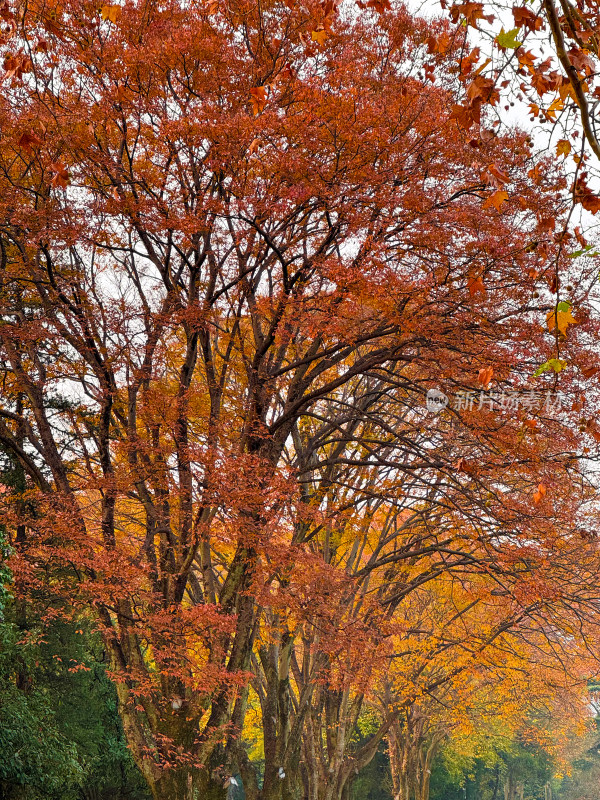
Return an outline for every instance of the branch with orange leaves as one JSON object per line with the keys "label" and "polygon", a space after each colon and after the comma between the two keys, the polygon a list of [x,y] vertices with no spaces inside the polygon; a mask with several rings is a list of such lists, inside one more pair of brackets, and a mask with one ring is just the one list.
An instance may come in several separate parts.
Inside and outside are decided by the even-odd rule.
{"label": "branch with orange leaves", "polygon": [[562,29],[554,3],[550,0],[542,0],[550,27],[558,58],[571,84],[576,102],[580,111],[582,125],[585,136],[596,157],[600,159],[600,144],[593,130],[589,106],[579,75],[567,52]]}

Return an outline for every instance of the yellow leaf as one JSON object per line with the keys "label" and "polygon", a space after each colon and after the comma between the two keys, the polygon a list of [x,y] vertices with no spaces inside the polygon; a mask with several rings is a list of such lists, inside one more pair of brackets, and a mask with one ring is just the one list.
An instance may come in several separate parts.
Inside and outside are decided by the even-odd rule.
{"label": "yellow leaf", "polygon": [[570,309],[568,310],[557,310],[548,312],[546,317],[549,331],[553,331],[556,327],[562,335],[566,335],[567,326],[570,324],[577,324],[577,320],[573,317]]}
{"label": "yellow leaf", "polygon": [[483,204],[483,208],[495,207],[497,211],[500,211],[502,205],[509,197],[508,193],[504,190],[500,190],[502,189],[496,191],[491,195],[487,198]]}
{"label": "yellow leaf", "polygon": [[546,113],[548,118],[554,120],[558,111],[562,111],[564,107],[564,101],[561,97],[557,97],[551,104],[548,108]]}
{"label": "yellow leaf", "polygon": [[564,101],[569,98],[576,103],[576,96],[572,86],[570,82],[569,83],[563,84],[559,87],[558,91],[559,91],[560,98]]}
{"label": "yellow leaf", "polygon": [[557,156],[563,155],[565,158],[571,151],[571,145],[569,141],[564,139],[562,139],[557,142],[556,148]]}
{"label": "yellow leaf", "polygon": [[313,41],[317,42],[318,45],[323,45],[328,36],[327,32],[323,29],[319,30],[313,30],[311,33],[311,37]]}
{"label": "yellow leaf", "polygon": [[103,20],[107,20],[111,22],[111,23],[115,23],[121,14],[122,10],[122,6],[115,4],[111,4],[109,5],[103,5],[101,8],[101,15]]}

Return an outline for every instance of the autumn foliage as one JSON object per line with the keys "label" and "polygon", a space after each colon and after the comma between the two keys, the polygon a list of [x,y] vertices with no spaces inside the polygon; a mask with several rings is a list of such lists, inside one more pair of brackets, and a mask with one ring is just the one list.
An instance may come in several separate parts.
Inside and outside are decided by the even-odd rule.
{"label": "autumn foliage", "polygon": [[[338,800],[384,738],[402,750],[400,720],[423,715],[427,698],[460,697],[478,691],[511,717],[517,675],[534,674],[542,700],[579,692],[594,668],[597,556],[592,463],[600,440],[593,399],[583,393],[594,382],[596,322],[588,263],[569,257],[572,240],[589,247],[581,231],[571,231],[568,180],[558,159],[537,156],[527,133],[495,130],[492,116],[500,94],[456,22],[478,23],[484,8],[475,2],[453,7],[452,20],[426,23],[398,4],[371,2],[356,9],[325,3],[132,2],[112,4],[35,2],[2,9],[3,94],[0,100],[0,346],[3,388],[0,443],[23,474],[25,488],[0,497],[9,528],[21,531],[12,567],[20,592],[48,596],[49,614],[92,607],[107,648],[128,743],[156,798],[221,797],[226,776],[241,772],[249,800],[287,797]],[[259,715],[265,762],[262,785],[243,745],[250,709]],[[353,733],[364,709],[377,709],[377,729],[359,748]],[[426,394],[435,387],[452,399],[439,415],[427,410]],[[467,721],[430,718],[442,737]],[[539,18],[523,7],[516,26],[537,31]],[[576,198],[588,208],[593,194],[580,173]],[[531,398],[500,408],[492,392]],[[552,71],[537,73],[560,93],[567,84]]]}

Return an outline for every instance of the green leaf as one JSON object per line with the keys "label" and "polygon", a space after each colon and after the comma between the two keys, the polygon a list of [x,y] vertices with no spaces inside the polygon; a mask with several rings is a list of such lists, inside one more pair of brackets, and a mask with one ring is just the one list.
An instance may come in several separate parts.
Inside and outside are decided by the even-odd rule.
{"label": "green leaf", "polygon": [[583,248],[572,253],[567,254],[567,257],[572,258],[576,258],[582,256],[592,257],[600,255],[600,252],[596,251],[590,252],[593,248],[593,245],[588,245]]}
{"label": "green leaf", "polygon": [[562,359],[552,358],[543,364],[534,372],[534,376],[537,377],[546,372],[553,371],[557,374],[567,367],[567,362]]}
{"label": "green leaf", "polygon": [[569,301],[562,301],[557,304],[557,311],[561,312],[566,312],[570,310],[571,308],[571,302]]}
{"label": "green leaf", "polygon": [[519,32],[519,28],[515,28],[507,32],[506,33],[502,27],[501,31],[496,38],[496,42],[500,47],[510,49],[516,49],[521,46],[522,42],[516,40],[516,36]]}

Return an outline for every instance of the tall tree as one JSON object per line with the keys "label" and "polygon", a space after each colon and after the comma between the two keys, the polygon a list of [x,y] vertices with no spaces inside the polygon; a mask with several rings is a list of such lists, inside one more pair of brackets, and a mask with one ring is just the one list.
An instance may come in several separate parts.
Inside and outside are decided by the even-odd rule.
{"label": "tall tree", "polygon": [[[534,369],[558,374],[562,362],[549,360],[548,348],[561,336],[586,367],[585,338],[595,327],[585,315],[585,286],[573,296],[577,325],[533,292],[540,264],[552,255],[556,269],[567,269],[560,241],[533,243],[561,213],[562,175],[551,167],[542,176],[524,134],[467,136],[451,112],[459,84],[452,67],[464,42],[431,45],[445,31],[383,2],[357,16],[328,3],[281,4],[145,2],[103,5],[77,0],[68,6],[35,2],[6,11],[4,95],[0,100],[1,259],[0,264],[0,339],[4,392],[0,416],[0,442],[28,476],[24,493],[2,499],[13,530],[21,526],[17,575],[24,592],[42,581],[74,605],[93,604],[109,651],[128,743],[156,798],[222,797],[234,737],[244,726],[249,676],[267,675],[264,710],[271,710],[288,678],[295,633],[281,627],[276,613],[283,603],[332,605],[328,580],[342,598],[347,565],[337,563],[329,525],[380,494],[390,497],[408,484],[414,512],[433,497],[467,533],[458,556],[429,532],[438,519],[422,514],[422,532],[414,541],[438,551],[438,570],[470,557],[472,538],[493,555],[522,565],[532,541],[548,560],[558,546],[557,525],[570,543],[589,532],[582,510],[589,489],[574,460],[579,432],[541,407],[500,415],[480,401],[433,419],[424,408],[426,390],[437,385],[451,394],[491,383],[531,389]],[[355,575],[365,586],[372,571],[387,562],[377,603],[392,610],[403,595],[403,552],[389,536],[370,553],[352,556]],[[280,746],[289,715],[266,731],[264,800],[281,797]],[[262,650],[265,620],[281,638]],[[338,797],[345,784],[328,782],[327,796]],[[345,775],[349,765],[339,748],[335,756]]]}

